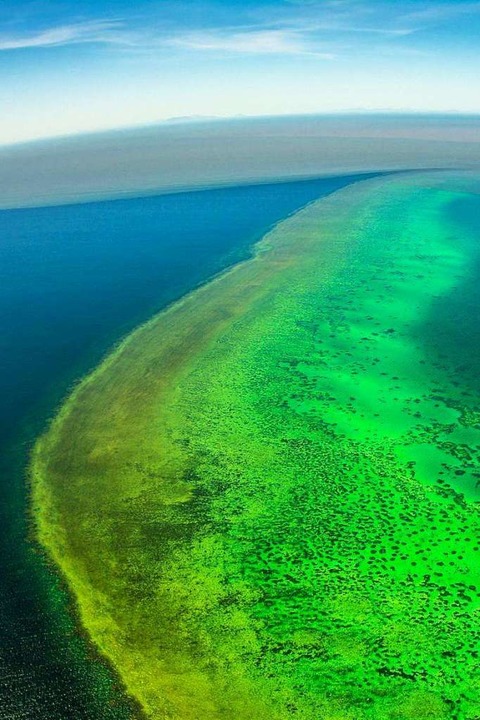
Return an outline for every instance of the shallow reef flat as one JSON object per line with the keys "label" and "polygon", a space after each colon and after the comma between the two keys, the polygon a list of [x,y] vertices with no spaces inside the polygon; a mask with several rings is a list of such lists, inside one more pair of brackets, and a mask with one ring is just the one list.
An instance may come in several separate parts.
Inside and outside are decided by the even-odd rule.
{"label": "shallow reef flat", "polygon": [[192,720],[443,720],[475,720],[480,714],[479,619],[480,604],[478,466],[480,445],[478,292],[480,181],[473,173],[424,173],[392,176],[360,182],[313,203],[275,227],[256,247],[254,257],[211,281],[142,326],[77,387],[37,445],[32,462],[33,501],[41,542],[62,572],[77,602],[82,624],[150,719]]}

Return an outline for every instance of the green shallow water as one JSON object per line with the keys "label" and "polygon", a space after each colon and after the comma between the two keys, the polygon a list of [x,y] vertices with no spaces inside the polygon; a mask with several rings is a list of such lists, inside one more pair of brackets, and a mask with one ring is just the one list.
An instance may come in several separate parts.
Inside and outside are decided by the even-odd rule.
{"label": "green shallow water", "polygon": [[119,669],[127,686],[151,718],[353,720],[474,720],[480,716],[479,626],[480,598],[478,489],[480,437],[478,357],[480,197],[475,176],[429,175],[367,181],[320,201],[281,224],[260,245],[255,259],[224,276],[139,332],[76,392],[39,446],[34,467],[41,535],[77,595],[87,630]]}

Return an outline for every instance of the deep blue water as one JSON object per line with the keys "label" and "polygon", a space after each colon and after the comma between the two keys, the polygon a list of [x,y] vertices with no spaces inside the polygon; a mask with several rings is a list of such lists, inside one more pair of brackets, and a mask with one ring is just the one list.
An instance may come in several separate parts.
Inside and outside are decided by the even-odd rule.
{"label": "deep blue water", "polygon": [[273,224],[310,201],[346,185],[359,178],[354,176],[298,182],[231,188],[162,196],[43,208],[0,211],[0,392],[2,401],[0,411],[0,711],[1,720],[54,720],[126,718],[131,712],[112,685],[111,677],[76,629],[64,590],[29,536],[28,491],[25,479],[30,446],[74,381],[94,366],[110,347],[137,324],[229,264],[247,255],[249,247]]}

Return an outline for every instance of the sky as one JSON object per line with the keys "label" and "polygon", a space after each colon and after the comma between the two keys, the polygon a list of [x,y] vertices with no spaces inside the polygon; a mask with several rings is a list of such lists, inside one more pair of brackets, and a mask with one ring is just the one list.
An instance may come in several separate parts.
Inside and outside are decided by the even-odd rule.
{"label": "sky", "polygon": [[177,118],[253,116],[361,111],[446,112],[480,113],[480,1],[443,0],[183,0],[1,0],[0,11],[0,144],[104,129],[148,124]]}

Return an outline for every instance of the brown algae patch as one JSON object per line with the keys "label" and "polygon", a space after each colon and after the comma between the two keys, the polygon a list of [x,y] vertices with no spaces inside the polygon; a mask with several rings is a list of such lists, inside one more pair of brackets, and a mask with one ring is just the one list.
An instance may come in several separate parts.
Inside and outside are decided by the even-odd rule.
{"label": "brown algae patch", "polygon": [[457,375],[424,347],[419,329],[434,299],[461,281],[470,266],[473,244],[457,242],[460,230],[447,224],[443,209],[465,190],[465,179],[424,175],[362,182],[318,201],[277,226],[257,247],[256,255],[185,298],[135,332],[74,392],[37,446],[33,459],[34,501],[41,541],[63,572],[77,600],[83,624],[151,718],[209,719],[398,720],[420,718],[472,720],[480,714],[478,659],[480,588],[476,543],[480,531],[473,474],[480,442],[480,427],[464,418],[477,418],[478,406]]}

